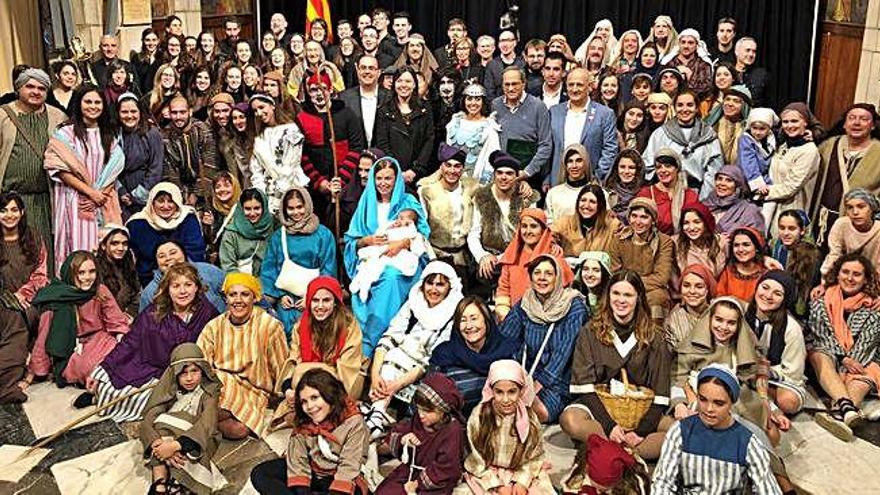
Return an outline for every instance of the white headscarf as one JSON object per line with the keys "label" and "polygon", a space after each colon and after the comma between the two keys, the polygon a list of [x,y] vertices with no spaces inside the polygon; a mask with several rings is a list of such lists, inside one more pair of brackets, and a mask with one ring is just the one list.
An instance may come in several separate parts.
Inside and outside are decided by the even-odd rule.
{"label": "white headscarf", "polygon": [[616,65],[623,55],[623,39],[629,34],[635,34],[638,41],[638,47],[636,53],[636,60],[638,63],[638,55],[644,42],[640,32],[635,29],[625,31],[618,40],[615,46],[612,54],[609,60],[609,64],[612,66]]}
{"label": "white headscarf", "polygon": [[[462,283],[452,266],[445,262],[434,260],[427,265],[422,272],[419,282],[410,289],[409,297],[407,302],[412,313],[424,329],[431,331],[439,331],[445,327],[452,317],[458,304],[463,297],[462,288]],[[450,284],[450,289],[445,299],[433,307],[429,307],[422,291],[422,287],[427,279],[433,274],[440,274],[446,277]]]}
{"label": "white headscarf", "polygon": [[606,66],[612,59],[612,52],[616,51],[618,41],[614,34],[614,30],[612,22],[608,19],[602,19],[596,23],[591,33],[587,36],[585,40],[577,49],[575,53],[576,60],[585,62],[587,54],[588,46],[594,37],[599,36],[598,31],[601,28],[608,28],[610,32],[605,43],[605,52],[602,67]]}
{"label": "white headscarf", "polygon": [[[692,37],[696,39],[697,45],[697,56],[711,65],[712,61],[705,43],[701,38],[699,32],[691,28],[687,28],[678,34],[678,40],[684,37]],[[666,55],[662,57],[660,64],[665,65],[675,59],[680,50],[680,42],[677,42]]]}
{"label": "white headscarf", "polygon": [[678,33],[675,28],[671,17],[666,15],[660,15],[655,20],[651,27],[650,34],[646,39],[645,42],[654,42],[656,46],[653,30],[653,26],[659,23],[666,24],[669,28],[668,41],[666,47],[662,49],[657,45],[658,58],[662,59],[668,53],[678,46]]}
{"label": "white headscarf", "polygon": [[[190,206],[184,203],[180,188],[176,185],[170,182],[160,182],[151,189],[145,206],[140,212],[136,213],[129,218],[129,222],[138,219],[146,220],[154,229],[159,231],[176,229],[186,218],[190,214],[195,215],[195,210]],[[160,192],[169,194],[172,200],[178,206],[178,211],[169,219],[165,219],[159,216],[153,208],[153,202]]]}

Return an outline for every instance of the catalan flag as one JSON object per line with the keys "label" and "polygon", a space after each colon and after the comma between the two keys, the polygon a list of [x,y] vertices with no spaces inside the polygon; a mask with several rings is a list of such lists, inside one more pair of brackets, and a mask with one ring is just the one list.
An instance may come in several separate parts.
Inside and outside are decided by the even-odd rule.
{"label": "catalan flag", "polygon": [[310,29],[312,21],[319,18],[323,19],[326,23],[328,27],[326,37],[328,42],[333,42],[333,34],[330,10],[329,1],[327,0],[307,0],[306,13],[306,26],[305,30],[306,34],[310,34]]}

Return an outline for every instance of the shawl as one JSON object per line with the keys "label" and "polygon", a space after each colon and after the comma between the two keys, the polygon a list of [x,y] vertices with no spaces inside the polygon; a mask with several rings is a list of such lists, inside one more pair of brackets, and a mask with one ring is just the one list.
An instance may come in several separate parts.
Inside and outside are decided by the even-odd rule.
{"label": "shawl", "polygon": [[528,409],[536,398],[532,380],[527,374],[525,370],[517,361],[509,359],[503,359],[493,363],[490,367],[488,375],[482,390],[481,404],[491,403],[495,397],[492,388],[495,383],[504,380],[516,383],[522,388],[516,411],[515,425],[518,437],[522,443],[526,443],[529,434],[530,420]]}
{"label": "shawl", "polygon": [[58,128],[49,139],[44,157],[44,169],[51,173],[67,172],[98,190],[111,193],[107,201],[102,207],[91,209],[94,205],[91,199],[77,191],[77,200],[79,215],[85,219],[94,220],[98,219],[98,210],[102,216],[101,224],[108,223],[122,224],[122,211],[115,185],[117,179],[124,169],[125,163],[121,135],[116,136],[110,150],[111,155],[97,177],[92,177],[83,161],[85,157],[81,156],[76,150],[76,138],[73,133],[73,125]]}
{"label": "shawl", "polygon": [[583,297],[581,293],[574,289],[568,288],[563,285],[563,277],[561,277],[560,262],[551,255],[543,254],[534,258],[548,261],[554,265],[557,275],[553,290],[543,301],[532,286],[526,291],[521,300],[520,304],[527,317],[534,322],[543,325],[549,325],[558,321],[567,315],[572,303],[576,298]]}
{"label": "shawl", "polygon": [[144,410],[149,410],[155,406],[172,402],[177,399],[177,394],[180,389],[178,382],[178,376],[188,364],[194,364],[202,370],[202,380],[200,386],[209,396],[219,398],[221,385],[211,366],[205,358],[202,350],[194,343],[184,343],[179,345],[172,351],[169,365],[163,373],[151,395]]}
{"label": "shawl", "polygon": [[314,212],[313,202],[310,193],[304,187],[297,185],[293,185],[287,192],[294,190],[298,192],[303,201],[306,212],[306,214],[302,220],[297,222],[287,218],[286,209],[286,205],[281,205],[278,213],[281,224],[286,228],[288,233],[292,234],[307,235],[314,233],[320,224],[317,216]]}
{"label": "shawl", "polygon": [[332,432],[348,419],[354,416],[361,415],[356,402],[346,395],[344,399],[345,405],[338,422],[333,422],[329,417],[320,423],[309,422],[301,425],[297,425],[294,433],[310,437],[319,436],[323,437],[337,445],[341,445],[341,441],[334,436]]}
{"label": "shawl", "polygon": [[490,367],[495,361],[511,358],[519,347],[514,340],[505,338],[498,330],[496,319],[490,317],[486,319],[486,339],[482,347],[478,352],[468,346],[460,331],[452,331],[449,341],[441,343],[436,347],[430,359],[430,365],[444,371],[455,367],[468,369],[482,376],[488,375]]}
{"label": "shawl", "polygon": [[[320,276],[310,282],[308,286],[305,298],[306,303],[298,326],[298,334],[300,341],[300,351],[302,363],[324,362],[324,357],[318,354],[312,343],[311,314],[311,306],[310,302],[318,290],[325,289],[329,291],[336,299],[337,309],[341,308],[344,303],[343,298],[342,289],[339,283],[335,278],[328,276]],[[335,354],[333,359],[336,361],[341,353],[345,343],[347,331],[344,328],[339,335]]]}
{"label": "shawl", "polygon": [[725,165],[715,174],[730,177],[736,184],[736,189],[732,195],[723,198],[719,197],[714,189],[703,202],[713,213],[723,212],[722,216],[717,220],[715,231],[719,233],[725,233],[730,232],[740,226],[764,226],[764,220],[760,209],[741,196],[749,191],[748,190],[744,174],[738,165]]}
{"label": "shawl", "polygon": [[245,215],[243,204],[239,204],[234,210],[232,214],[232,219],[226,229],[229,232],[235,232],[250,240],[263,240],[267,239],[274,229],[275,224],[272,214],[270,213],[268,201],[264,193],[257,189],[252,189],[258,193],[262,207],[262,213],[259,219],[253,224]]}
{"label": "shawl", "polygon": [[215,184],[218,179],[224,177],[229,179],[232,185],[233,189],[232,197],[229,200],[224,202],[219,199],[216,194],[212,194],[212,207],[223,215],[227,216],[237,203],[241,194],[241,187],[237,178],[235,175],[227,171],[220,171],[214,181]]}
{"label": "shawl", "polygon": [[605,51],[602,63],[602,67],[606,66],[612,58],[612,52],[616,51],[618,40],[614,35],[613,23],[608,19],[603,19],[596,22],[593,29],[580,46],[575,50],[575,59],[581,63],[585,67],[589,43],[595,38],[599,36],[598,31],[599,28],[606,28],[610,30],[607,41],[603,38],[605,46]]}
{"label": "shawl", "polygon": [[99,285],[97,280],[87,291],[76,287],[75,274],[71,272],[72,261],[75,256],[88,253],[84,251],[74,251],[68,255],[60,270],[60,276],[54,279],[37,293],[32,302],[41,312],[52,311],[52,317],[45,345],[46,351],[49,355],[62,358],[67,358],[73,354],[76,345],[77,307],[89,301],[95,297]]}
{"label": "shawl", "polygon": [[[540,223],[544,228],[544,232],[536,245],[532,248],[530,258],[527,260],[520,259],[523,249],[526,247],[521,235],[517,232],[512,241],[502,254],[499,260],[501,264],[515,265],[519,264],[524,266],[532,260],[543,254],[552,254],[554,247],[558,249],[558,247],[553,240],[552,231],[548,228],[546,215],[543,210],[536,208],[524,208],[520,214],[520,220],[526,217],[532,218]],[[559,266],[561,269],[562,281],[563,285],[568,286],[573,280],[573,272],[564,259],[558,258]]]}
{"label": "shawl", "polygon": [[633,34],[637,37],[638,45],[635,56],[636,62],[640,60],[639,53],[644,43],[641,33],[635,29],[631,29],[623,32],[617,43],[615,43],[612,50],[610,50],[611,54],[609,66],[613,69],[620,67],[620,61],[623,57],[623,39],[629,34]]}
{"label": "shawl", "polygon": [[[409,291],[408,304],[411,313],[424,329],[434,332],[438,332],[443,329],[452,318],[458,304],[463,297],[461,280],[451,265],[443,261],[435,260],[427,264],[421,274],[419,282],[412,286]],[[429,307],[422,291],[422,287],[429,276],[439,274],[447,278],[451,286],[446,298],[434,307]]]}
{"label": "shawl", "polygon": [[690,136],[690,140],[686,139],[680,125],[677,120],[672,120],[664,124],[663,128],[670,139],[675,143],[683,147],[681,154],[684,158],[688,158],[696,149],[709,144],[716,140],[717,136],[713,128],[700,119],[696,118]]}
{"label": "shawl", "polygon": [[[192,207],[184,203],[182,194],[180,189],[177,185],[170,182],[160,182],[151,189],[145,206],[140,212],[136,213],[129,218],[129,223],[137,219],[143,219],[154,229],[158,231],[172,230],[178,228],[190,214],[195,215],[196,213]],[[165,219],[159,216],[157,212],[153,209],[153,203],[158,194],[163,193],[170,194],[172,201],[177,205],[178,210],[173,217],[169,219]]]}
{"label": "shawl", "polygon": [[[464,404],[463,396],[454,381],[443,374],[436,372],[431,372],[425,376],[417,386],[416,393],[423,396],[439,410],[462,423],[466,422],[462,414],[461,409]],[[411,423],[412,431],[422,443],[436,435],[441,430],[430,431],[425,427],[421,420],[420,414],[414,414]]]}
{"label": "shawl", "polygon": [[757,363],[758,359],[754,337],[745,321],[743,306],[737,298],[729,296],[725,296],[715,299],[694,326],[684,348],[678,355],[691,354],[710,354],[716,351],[719,344],[716,341],[711,329],[711,324],[713,309],[719,302],[724,301],[734,304],[738,310],[740,319],[736,332],[729,343],[736,358],[737,367],[748,366]]}
{"label": "shawl", "polygon": [[349,225],[348,231],[344,234],[345,244],[345,252],[344,257],[346,269],[350,276],[355,275],[358,262],[356,240],[376,233],[381,223],[378,217],[379,209],[379,195],[376,189],[375,178],[377,166],[385,162],[391,162],[394,166],[396,173],[394,186],[390,200],[389,218],[396,218],[403,209],[410,209],[418,212],[417,229],[426,239],[430,237],[430,228],[427,222],[425,212],[420,202],[410,194],[406,193],[402,172],[398,161],[391,157],[383,157],[373,163],[368,180]]}
{"label": "shawl", "polygon": [[874,300],[862,292],[853,296],[845,297],[842,290],[839,285],[834,285],[826,290],[823,301],[836,338],[844,351],[849,352],[852,348],[854,344],[854,340],[852,332],[847,323],[845,313],[851,312],[871,305]]}

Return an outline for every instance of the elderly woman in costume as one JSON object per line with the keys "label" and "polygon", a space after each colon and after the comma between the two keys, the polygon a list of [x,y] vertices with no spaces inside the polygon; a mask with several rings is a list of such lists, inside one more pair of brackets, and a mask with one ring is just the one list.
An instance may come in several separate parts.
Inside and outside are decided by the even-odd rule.
{"label": "elderly woman in costume", "polygon": [[[669,404],[671,354],[662,336],[661,331],[652,318],[641,277],[635,271],[623,269],[612,276],[597,315],[581,329],[576,343],[571,369],[570,392],[577,395],[575,401],[566,407],[560,418],[560,426],[574,441],[585,442],[591,434],[598,434],[629,447],[645,459],[657,459],[665,432],[673,421],[664,414]],[[634,430],[626,431],[609,413],[596,392],[596,385],[607,384],[613,379],[620,379],[622,370],[626,371],[632,384],[647,387],[654,392],[654,401]]]}
{"label": "elderly woman in costume", "polygon": [[582,294],[573,289],[564,287],[561,263],[551,255],[539,255],[527,265],[531,286],[508,314],[500,328],[501,334],[517,343],[515,357],[520,358],[535,383],[537,397],[532,407],[541,422],[555,423],[562,410],[569,401],[568,387],[570,382],[571,356],[578,333],[588,318],[588,312]]}
{"label": "elderly woman in costume", "polygon": [[561,278],[563,286],[568,286],[573,279],[573,273],[563,257],[563,250],[554,242],[544,211],[536,208],[526,208],[521,211],[516,234],[513,240],[505,250],[497,262],[501,265],[501,272],[495,295],[495,312],[499,319],[503,321],[512,306],[518,303],[530,285],[530,279],[527,268],[528,264],[534,259],[543,254],[552,254],[560,263],[560,270],[558,274]]}
{"label": "elderly woman in costume", "polygon": [[269,238],[259,275],[268,302],[274,306],[278,317],[284,325],[285,333],[289,336],[294,324],[300,316],[308,301],[303,299],[310,281],[321,275],[333,277],[337,277],[336,241],[328,228],[320,224],[314,209],[310,194],[304,187],[294,186],[284,194],[282,201],[283,205],[278,215],[281,225]]}
{"label": "elderly woman in costume", "polygon": [[[345,267],[349,277],[354,278],[362,266],[358,254],[359,249],[370,246],[386,246],[388,254],[392,255],[409,248],[410,240],[392,241],[378,231],[383,231],[396,220],[403,209],[417,212],[416,230],[426,239],[431,235],[422,206],[416,198],[405,191],[403,174],[397,162],[391,158],[382,158],[375,162],[362,195],[345,236]],[[389,264],[371,288],[367,299],[362,299],[358,293],[352,295],[352,308],[363,330],[365,357],[371,357],[379,340],[404,302],[411,288],[420,278],[422,267],[427,264],[428,258],[427,254],[420,256],[415,271],[410,275]]]}
{"label": "elderly woman in costume", "polygon": [[133,241],[131,247],[136,259],[136,266],[142,287],[146,286],[154,276],[154,271],[157,267],[156,250],[159,244],[168,239],[179,240],[191,262],[201,262],[205,260],[205,242],[195,210],[184,203],[180,188],[171,182],[161,182],[151,189],[147,203],[143,210],[130,217],[126,225]]}
{"label": "elderly woman in costume", "polygon": [[150,493],[173,493],[181,487],[197,495],[207,495],[220,487],[211,482],[217,469],[211,461],[220,439],[217,428],[217,413],[221,385],[199,347],[193,343],[184,343],[174,348],[170,356],[170,364],[164,371],[146,406],[144,418],[140,426],[140,439],[144,449],[144,457],[151,468],[153,482]]}
{"label": "elderly woman in costume", "polygon": [[55,182],[53,208],[55,266],[60,267],[71,252],[78,250],[94,251],[98,243],[98,228],[106,223],[122,224],[122,212],[115,186],[116,180],[124,167],[123,143],[110,126],[110,111],[105,104],[99,89],[93,85],[85,84],[76,89],[70,103],[71,119],[53,133],[46,148],[44,166],[51,179]]}
{"label": "elderly woman in costume", "polygon": [[60,276],[39,291],[31,303],[41,311],[39,331],[33,348],[29,365],[30,372],[37,377],[46,377],[51,371],[57,384],[62,387],[72,383],[85,384],[87,378],[95,368],[116,346],[120,336],[129,331],[129,318],[121,311],[111,293],[99,280],[94,255],[84,251],[76,251],[69,254],[60,270]]}
{"label": "elderly woman in costume", "polygon": [[491,365],[482,393],[482,400],[470,415],[467,424],[467,437],[470,449],[464,464],[464,483],[454,492],[480,495],[487,495],[493,493],[522,493],[551,494],[555,492],[545,468],[545,456],[540,421],[532,409],[535,393],[531,378],[516,360],[498,360]]}
{"label": "elderly woman in costume", "polygon": [[[664,495],[681,493],[686,486],[698,492],[739,493],[748,485],[753,493],[763,495],[778,495],[782,493],[773,475],[767,450],[759,436],[739,421],[733,413],[733,409],[740,396],[741,386],[734,372],[723,365],[714,364],[703,369],[697,376],[697,391],[704,400],[700,400],[697,413],[674,424],[668,432],[654,475],[650,493]],[[717,449],[720,444],[726,447],[721,450]]]}
{"label": "elderly woman in costume", "polygon": [[517,348],[516,343],[506,337],[499,331],[495,320],[487,304],[480,298],[473,296],[466,296],[459,302],[452,320],[452,330],[449,340],[441,343],[435,348],[429,361],[431,368],[438,370],[454,381],[457,387],[462,393],[464,402],[463,411],[468,414],[480,401],[482,389],[492,363],[500,359],[512,358]]}
{"label": "elderly woman in costume", "polygon": [[242,439],[251,434],[261,435],[264,427],[264,415],[267,409],[269,397],[273,395],[281,378],[281,373],[287,354],[287,346],[282,324],[255,304],[262,296],[259,280],[251,275],[243,273],[229,273],[222,286],[227,298],[227,311],[210,321],[198,337],[197,344],[203,349],[206,359],[217,372],[222,386],[222,391],[219,405],[218,428],[226,439]]}
{"label": "elderly woman in costume", "polygon": [[[156,381],[168,365],[171,351],[181,344],[195,341],[207,323],[218,315],[218,311],[205,296],[205,288],[194,266],[181,262],[168,269],[161,282],[155,300],[134,320],[130,330],[92,373],[93,386],[90,388],[100,406],[127,394],[144,385]],[[101,414],[118,422],[139,420],[151,393],[146,391],[122,401]]]}
{"label": "elderly woman in costume", "polygon": [[465,420],[462,414],[463,399],[461,393],[451,379],[440,373],[429,373],[418,385],[414,398],[416,413],[410,420],[402,421],[394,426],[386,440],[390,453],[403,461],[376,489],[376,495],[403,495],[407,493],[424,493],[451,495],[461,478],[464,447]]}
{"label": "elderly woman in costume", "polygon": [[36,314],[31,305],[37,291],[47,284],[47,249],[36,230],[28,226],[28,214],[22,197],[15,192],[0,193],[0,228],[4,241],[0,247],[0,282],[2,286],[0,293],[0,357],[0,403],[24,402],[28,398],[24,393],[34,377],[27,374],[28,343],[30,331],[36,319]]}
{"label": "elderly woman in costume", "polygon": [[406,404],[410,403],[416,388],[415,384],[426,372],[431,354],[440,343],[449,340],[455,311],[462,297],[462,283],[452,266],[444,262],[435,260],[429,263],[422,272],[419,282],[410,289],[409,297],[392,320],[387,330],[378,342],[373,359],[371,371],[372,380],[369,396],[372,403],[366,420],[374,438],[380,436],[390,420],[386,412],[394,399]]}
{"label": "elderly woman in costume", "polygon": [[872,263],[860,253],[849,253],[838,259],[825,277],[827,288],[822,296],[812,301],[808,326],[807,343],[809,361],[815,371],[822,389],[831,397],[833,408],[831,412],[818,414],[815,418],[819,424],[844,441],[850,441],[853,437],[851,425],[863,416],[859,408],[867,395],[878,390],[880,383],[880,366],[877,359],[880,348],[880,313],[872,306],[880,295],[878,288],[878,276]]}
{"label": "elderly woman in costume", "polygon": [[750,227],[765,233],[765,221],[760,208],[745,197],[750,193],[742,170],[739,165],[734,164],[721,167],[714,177],[714,189],[702,203],[711,210],[716,224],[714,230],[720,234],[728,234],[738,227]]}

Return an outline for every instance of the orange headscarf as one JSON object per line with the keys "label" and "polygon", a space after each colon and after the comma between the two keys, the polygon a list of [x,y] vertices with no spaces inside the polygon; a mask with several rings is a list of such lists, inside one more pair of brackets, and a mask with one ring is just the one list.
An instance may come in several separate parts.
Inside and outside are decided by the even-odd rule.
{"label": "orange headscarf", "polygon": [[502,264],[525,266],[535,258],[541,255],[550,255],[557,259],[562,270],[563,286],[569,286],[574,278],[573,272],[564,258],[562,249],[554,242],[551,231],[548,227],[547,217],[543,210],[536,208],[524,208],[519,215],[520,222],[527,217],[534,219],[542,225],[544,230],[537,244],[530,249],[526,246],[518,229],[512,241],[502,255],[499,261]]}

